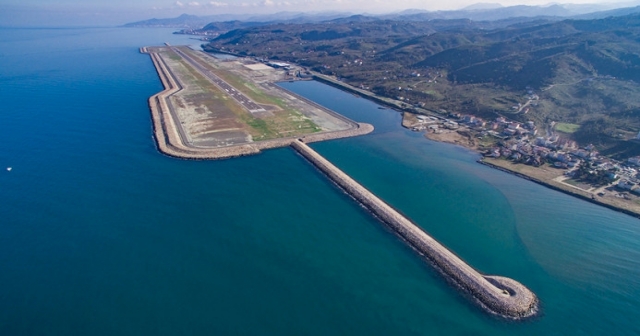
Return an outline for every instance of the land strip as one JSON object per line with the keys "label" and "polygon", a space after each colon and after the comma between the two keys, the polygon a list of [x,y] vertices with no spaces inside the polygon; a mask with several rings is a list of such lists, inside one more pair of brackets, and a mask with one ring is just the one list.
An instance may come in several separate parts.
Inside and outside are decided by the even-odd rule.
{"label": "land strip", "polygon": [[[307,143],[368,134],[374,129],[372,125],[356,122],[316,104],[309,104],[307,100],[277,86],[270,79],[258,84],[231,72],[226,76],[235,76],[236,86],[232,85],[212,71],[213,67],[205,66],[200,62],[204,59],[192,54],[197,52],[185,48],[168,46],[164,47],[143,47],[139,51],[149,54],[165,90],[149,98],[154,135],[158,149],[166,155],[187,159],[221,159],[256,154],[266,149],[289,146],[293,140],[303,138]],[[262,98],[277,105],[266,105],[251,97]],[[268,68],[256,76],[264,76],[265,72],[273,78],[274,74]],[[250,67],[237,62],[227,67]],[[244,83],[244,87],[238,87],[239,83]]]}

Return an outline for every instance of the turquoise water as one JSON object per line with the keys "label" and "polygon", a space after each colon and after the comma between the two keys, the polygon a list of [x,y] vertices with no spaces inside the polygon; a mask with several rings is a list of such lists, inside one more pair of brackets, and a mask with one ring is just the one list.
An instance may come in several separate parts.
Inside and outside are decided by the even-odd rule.
{"label": "turquoise water", "polygon": [[167,29],[0,29],[0,187],[0,335],[276,334],[311,335],[344,334],[355,335],[640,334],[640,220],[569,197],[475,163],[476,155],[458,147],[431,142],[399,127],[400,115],[364,100],[314,82],[280,84],[350,117],[376,125],[376,133],[362,137],[319,143],[311,146],[404,213],[480,271],[512,277],[530,287],[542,300],[542,316],[519,324],[487,316],[448,285],[396,237],[289,148],[271,150],[257,156],[221,161],[182,161],[160,155],[154,147],[146,99],[162,88],[148,56],[137,53],[140,46],[163,44],[198,44]]}

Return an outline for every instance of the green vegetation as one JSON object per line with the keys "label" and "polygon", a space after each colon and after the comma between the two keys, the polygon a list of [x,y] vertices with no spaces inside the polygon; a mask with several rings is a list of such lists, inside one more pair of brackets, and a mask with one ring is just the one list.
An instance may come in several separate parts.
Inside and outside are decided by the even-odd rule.
{"label": "green vegetation", "polygon": [[408,110],[417,105],[433,111],[442,110],[470,114],[489,119],[502,116],[520,122],[533,121],[544,135],[551,122],[557,122],[556,130],[584,145],[592,143],[603,153],[619,158],[640,152],[640,143],[631,140],[640,128],[640,15],[590,20],[538,21],[502,26],[463,20],[402,21],[384,20],[360,16],[313,24],[277,24],[230,31],[213,40],[204,49],[212,51],[220,50],[267,59],[296,63],[320,73],[336,77],[344,82],[384,97],[400,100]]}
{"label": "green vegetation", "polygon": [[276,137],[276,133],[272,131],[265,120],[260,119],[251,117],[246,119],[246,124],[252,128],[253,130],[257,135],[253,136],[254,140],[263,140],[272,138]]}
{"label": "green vegetation", "polygon": [[556,131],[568,134],[575,133],[580,127],[581,126],[577,124],[565,123],[558,123],[554,126]]}
{"label": "green vegetation", "polygon": [[[215,118],[215,127],[220,129],[229,128],[243,128],[255,141],[295,136],[317,132],[323,130],[299,112],[289,108],[271,111],[272,115],[267,115],[256,117],[231,98],[197,71],[186,61],[171,51],[168,56],[171,69],[179,77],[181,82],[185,83],[187,89],[179,95],[188,106],[184,106],[181,100],[177,99],[174,103],[181,108],[191,108],[202,113],[209,113],[211,118]],[[229,71],[216,70],[216,74],[224,74],[223,79],[259,103],[267,102],[280,107],[286,107],[285,103],[279,97],[270,96],[252,83]],[[171,56],[177,56],[176,60]]]}
{"label": "green vegetation", "polygon": [[168,48],[166,52],[171,60],[177,61],[181,61],[182,59],[181,57],[174,52],[169,49]]}
{"label": "green vegetation", "polygon": [[576,181],[583,182],[587,183],[594,186],[603,186],[608,184],[612,182],[613,180],[607,171],[599,169],[595,169],[590,162],[583,162],[574,173],[573,177]]}

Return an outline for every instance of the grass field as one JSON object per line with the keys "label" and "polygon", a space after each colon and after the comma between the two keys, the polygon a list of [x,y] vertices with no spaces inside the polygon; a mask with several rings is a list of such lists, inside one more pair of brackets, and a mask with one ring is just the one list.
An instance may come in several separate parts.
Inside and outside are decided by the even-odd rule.
{"label": "grass field", "polygon": [[571,134],[577,131],[580,127],[581,126],[577,124],[565,123],[557,123],[555,126],[555,130],[559,132],[570,134]]}

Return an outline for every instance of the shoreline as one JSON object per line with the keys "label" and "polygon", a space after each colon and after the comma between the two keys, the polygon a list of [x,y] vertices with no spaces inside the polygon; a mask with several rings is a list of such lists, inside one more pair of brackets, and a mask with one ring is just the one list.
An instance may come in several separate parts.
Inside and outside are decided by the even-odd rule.
{"label": "shoreline", "polygon": [[[483,157],[477,160],[478,163],[516,176],[533,182],[551,189],[589,202],[593,204],[602,206],[615,211],[640,219],[640,210],[635,211],[624,207],[602,201],[586,191],[582,194],[579,190],[559,185],[555,185],[550,182],[505,167],[488,162]],[[373,93],[366,93],[345,83],[334,81],[318,75],[314,75],[314,79],[352,94],[354,94],[382,105],[393,109],[401,113],[415,113],[401,107],[397,104],[392,103],[374,95]],[[428,132],[424,132],[424,137],[432,141],[457,145],[481,155],[477,142],[471,144],[469,138],[455,131],[450,130],[445,134],[436,134]],[[405,124],[404,127],[408,128]]]}
{"label": "shoreline", "polygon": [[589,197],[578,192],[555,185],[539,179],[535,177],[527,175],[487,161],[483,158],[476,161],[480,164],[508,173],[554,190],[589,202],[593,204],[599,205],[621,213],[640,219],[640,213],[600,201],[596,198]]}
{"label": "shoreline", "polygon": [[[330,109],[329,113],[342,119],[353,125],[352,129],[336,131],[313,133],[301,136],[267,140],[216,148],[210,148],[196,147],[185,144],[184,137],[174,115],[168,105],[168,97],[183,89],[161,58],[155,53],[149,51],[147,47],[141,47],[139,51],[144,54],[149,54],[163,86],[164,90],[150,97],[148,101],[151,113],[154,141],[159,152],[171,157],[192,160],[210,160],[225,159],[258,154],[267,149],[286,147],[291,145],[295,140],[302,139],[307,143],[357,136],[367,134],[373,131],[373,126],[365,123],[358,123]],[[479,158],[478,163],[519,177],[560,192],[631,216],[640,219],[640,211],[636,211],[600,200],[586,191],[570,189],[512,169],[489,162],[483,158]],[[368,92],[364,92],[345,83],[332,80],[321,75],[314,74],[313,79],[344,91],[372,101],[402,113],[408,110],[399,106],[400,102],[393,102]],[[455,131],[448,131],[445,135],[425,132],[424,137],[430,140],[459,146],[480,154],[477,144],[471,139]],[[309,102],[309,100],[285,89],[280,89],[304,101]]]}
{"label": "shoreline", "polygon": [[[553,180],[548,181],[535,176],[532,174],[528,174],[506,167],[512,165],[517,165],[511,162],[501,159],[495,159],[482,157],[475,162],[493,168],[527,180],[551,189],[589,202],[593,204],[602,206],[615,211],[640,219],[640,210],[634,210],[606,202],[601,200],[600,196],[596,196],[589,192],[561,182],[554,184]],[[482,154],[478,148],[477,144],[470,144],[465,145],[465,141],[459,139],[466,139],[463,135],[457,134],[450,138],[433,136],[433,133],[426,132],[424,137],[432,141],[451,144],[462,147],[475,153],[480,155]],[[490,160],[497,160],[504,161],[506,165],[499,165],[488,161]],[[531,169],[541,169],[537,167],[531,167]],[[454,131],[448,131],[451,133],[457,133]]]}
{"label": "shoreline", "polygon": [[[215,148],[197,147],[187,144],[179,122],[169,105],[169,97],[183,89],[179,82],[158,54],[149,51],[147,47],[141,47],[139,51],[150,56],[164,89],[149,98],[148,103],[151,115],[153,134],[158,151],[170,157],[194,160],[211,160],[224,159],[258,154],[267,149],[277,148],[290,146],[292,142],[302,138],[306,142],[315,142],[357,136],[367,134],[373,131],[374,127],[366,123],[358,123],[331,110],[333,116],[337,116],[351,125],[350,129],[335,131],[318,132],[295,137],[290,137],[260,141]],[[299,96],[287,91],[289,95]]]}

